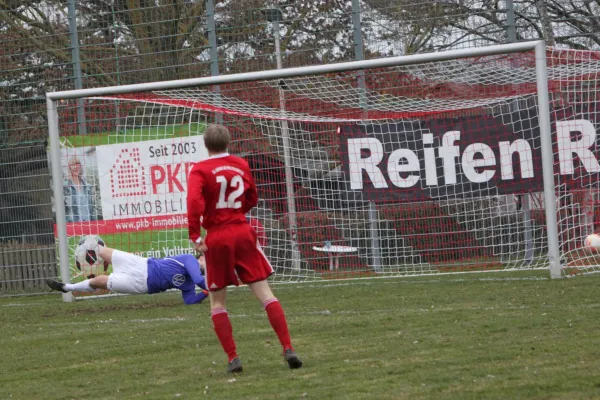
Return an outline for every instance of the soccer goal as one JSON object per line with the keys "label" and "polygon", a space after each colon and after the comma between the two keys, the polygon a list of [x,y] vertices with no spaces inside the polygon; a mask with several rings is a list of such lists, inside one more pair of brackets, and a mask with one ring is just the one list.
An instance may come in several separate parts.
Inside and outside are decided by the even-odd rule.
{"label": "soccer goal", "polygon": [[71,252],[80,235],[100,234],[108,245],[152,258],[193,251],[187,239],[186,176],[193,163],[208,157],[201,136],[208,123],[223,123],[232,133],[231,153],[247,158],[257,181],[260,204],[248,217],[277,273],[274,282],[294,282],[330,279],[514,270],[548,269],[552,277],[599,269],[600,259],[583,245],[585,236],[596,231],[598,194],[598,88],[600,53],[550,49],[540,41],[445,52],[173,81],[49,93],[47,97],[57,236],[62,278],[66,281],[108,271],[81,271],[73,268]]}

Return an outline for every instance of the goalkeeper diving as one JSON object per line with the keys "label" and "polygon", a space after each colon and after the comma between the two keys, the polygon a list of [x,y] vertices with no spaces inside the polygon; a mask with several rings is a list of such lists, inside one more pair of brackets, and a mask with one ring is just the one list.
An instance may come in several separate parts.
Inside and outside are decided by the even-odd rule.
{"label": "goalkeeper diving", "polygon": [[[69,284],[48,278],[46,282],[51,289],[65,293],[73,291],[80,292],[93,292],[98,289],[106,289],[116,293],[127,294],[153,294],[176,288],[181,291],[184,303],[188,305],[201,303],[208,295],[203,274],[204,266],[204,255],[198,258],[190,254],[182,254],[170,257],[160,258],[146,258],[130,253],[103,246],[103,242],[99,243],[97,237],[90,235],[86,241],[86,252],[96,258],[96,256],[113,266],[113,272],[108,275],[96,276],[81,282]],[[196,287],[201,288],[200,292],[196,293]]]}

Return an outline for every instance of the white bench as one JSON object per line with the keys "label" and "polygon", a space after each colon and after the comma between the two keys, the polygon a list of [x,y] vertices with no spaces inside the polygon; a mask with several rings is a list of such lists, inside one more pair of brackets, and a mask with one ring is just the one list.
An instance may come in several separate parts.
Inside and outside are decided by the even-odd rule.
{"label": "white bench", "polygon": [[347,246],[332,245],[330,246],[325,246],[321,247],[317,246],[313,246],[313,250],[321,252],[325,252],[328,253],[330,264],[330,271],[336,270],[338,270],[339,266],[339,257],[343,254],[357,252],[359,248]]}

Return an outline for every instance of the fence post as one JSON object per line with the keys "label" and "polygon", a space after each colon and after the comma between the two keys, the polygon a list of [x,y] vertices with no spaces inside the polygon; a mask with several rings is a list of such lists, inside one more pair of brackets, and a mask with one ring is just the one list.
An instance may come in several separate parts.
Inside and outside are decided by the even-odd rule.
{"label": "fence post", "polygon": [[506,0],[506,4],[507,10],[506,9],[507,38],[509,43],[513,43],[517,41],[516,30],[515,13],[513,0]]}
{"label": "fence post", "polygon": [[[282,117],[280,121],[282,144],[284,155],[285,185],[286,187],[286,200],[288,211],[290,235],[291,236],[292,264],[294,270],[299,270],[301,267],[301,254],[298,242],[298,231],[296,205],[293,168],[290,139],[288,122],[286,118],[286,103],[285,92],[280,81],[279,94],[279,104]],[[275,54],[277,70],[282,69],[282,64],[280,28],[279,22],[283,19],[283,14],[279,8],[269,8],[262,10],[268,22],[271,22],[275,45]]]}
{"label": "fence post", "polygon": [[[217,76],[220,74],[219,70],[218,51],[216,33],[215,15],[214,6],[214,0],[207,0],[206,3],[207,27],[208,37],[210,48],[210,62],[211,76]],[[216,123],[221,124],[223,123],[222,113],[215,113],[215,119]],[[215,84],[215,93],[217,100],[220,98],[220,86]]]}
{"label": "fence post", "polygon": [[[78,37],[76,15],[75,0],[68,0],[68,15],[71,50],[71,56],[73,68],[74,89],[82,89],[82,78],[80,54],[80,46]],[[87,134],[86,125],[85,104],[84,99],[77,99],[77,110],[78,130],[79,134]]]}

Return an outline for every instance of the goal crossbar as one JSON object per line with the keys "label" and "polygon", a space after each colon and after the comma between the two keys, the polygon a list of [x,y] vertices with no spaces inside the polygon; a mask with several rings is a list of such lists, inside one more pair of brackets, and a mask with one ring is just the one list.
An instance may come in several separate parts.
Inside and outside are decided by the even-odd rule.
{"label": "goal crossbar", "polygon": [[252,81],[258,81],[312,75],[358,70],[429,63],[455,59],[470,58],[530,51],[540,48],[545,50],[545,44],[543,40],[490,46],[478,48],[451,50],[442,52],[410,55],[321,65],[280,69],[196,78],[147,83],[52,92],[46,94],[47,100],[63,100],[87,97],[102,96],[144,92],[160,90],[176,89]]}

